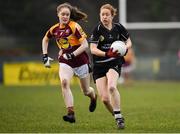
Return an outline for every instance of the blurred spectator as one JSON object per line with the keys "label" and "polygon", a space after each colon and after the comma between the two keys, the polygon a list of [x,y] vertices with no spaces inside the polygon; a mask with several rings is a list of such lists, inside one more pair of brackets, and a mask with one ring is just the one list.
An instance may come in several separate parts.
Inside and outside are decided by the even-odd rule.
{"label": "blurred spectator", "polygon": [[132,74],[132,72],[135,68],[135,63],[136,63],[134,51],[131,47],[128,51],[129,52],[125,55],[127,56],[124,56],[125,60],[125,62],[122,67],[121,74],[121,76],[118,81],[119,84],[127,84],[125,85],[131,84],[132,80],[131,72]]}

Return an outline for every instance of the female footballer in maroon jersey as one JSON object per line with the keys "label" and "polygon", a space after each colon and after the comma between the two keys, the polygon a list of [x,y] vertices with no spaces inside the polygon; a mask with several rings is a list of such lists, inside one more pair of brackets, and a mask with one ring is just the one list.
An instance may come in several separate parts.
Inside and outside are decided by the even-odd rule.
{"label": "female footballer in maroon jersey", "polygon": [[87,18],[87,15],[79,10],[78,8],[72,6],[68,3],[62,3],[64,4],[60,4],[57,8],[57,15],[59,19],[59,23],[56,24],[51,27],[46,33],[42,41],[43,60],[44,62],[45,67],[50,67],[50,62],[51,58],[49,57],[48,56],[48,47],[49,41],[52,37],[56,39],[57,44],[59,48],[60,49],[58,58],[59,60],[59,75],[61,83],[62,92],[67,110],[67,115],[63,116],[63,120],[72,123],[76,122],[75,121],[75,116],[74,107],[73,96],[70,87],[70,81],[72,78],[74,74],[78,76],[80,81],[80,86],[84,94],[90,98],[91,102],[89,107],[89,111],[92,112],[95,110],[97,97],[93,88],[90,87],[89,66],[88,67],[89,61],[88,56],[86,52],[85,51],[88,47],[88,43],[86,37],[87,37],[85,33],[81,27],[76,21],[83,20]]}

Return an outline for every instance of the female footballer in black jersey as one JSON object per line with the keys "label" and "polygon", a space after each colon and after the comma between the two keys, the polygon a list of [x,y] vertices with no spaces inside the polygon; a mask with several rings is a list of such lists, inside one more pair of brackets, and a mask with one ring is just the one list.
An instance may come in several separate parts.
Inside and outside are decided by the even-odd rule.
{"label": "female footballer in black jersey", "polygon": [[124,119],[121,112],[120,103],[120,94],[117,88],[117,81],[121,73],[121,67],[124,62],[124,57],[120,56],[117,52],[113,52],[113,50],[109,48],[113,42],[117,40],[120,40],[126,43],[127,49],[132,47],[132,45],[130,37],[128,31],[119,23],[115,23],[114,24],[113,19],[116,14],[116,10],[113,6],[109,4],[106,4],[101,6],[100,11],[100,22],[95,28],[90,38],[90,43],[91,43],[90,47],[93,58],[93,76],[100,98],[106,107],[109,111],[111,113],[114,115],[117,125],[118,128],[125,128]]}

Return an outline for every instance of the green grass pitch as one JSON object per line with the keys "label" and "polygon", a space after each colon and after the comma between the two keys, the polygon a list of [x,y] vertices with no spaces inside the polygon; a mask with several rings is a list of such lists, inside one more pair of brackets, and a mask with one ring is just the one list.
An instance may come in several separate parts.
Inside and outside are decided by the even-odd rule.
{"label": "green grass pitch", "polygon": [[6,87],[2,85],[0,87],[0,133],[11,132],[15,132],[19,133],[23,132],[36,133],[36,132],[41,133],[47,132],[48,133],[94,133],[120,133],[118,132],[127,133],[140,133],[138,132],[147,133],[145,132],[152,133],[154,132],[159,133],[173,133],[180,132],[180,83],[176,82],[141,82],[139,81],[130,86],[118,86],[121,94],[122,106],[122,111],[125,118],[126,124],[126,128],[123,130],[117,130],[115,122],[111,114],[107,111],[98,98],[98,102],[96,111],[92,113],[88,112],[89,99],[83,95],[78,86],[73,86],[73,91],[75,102],[76,119],[76,123],[72,124],[63,121],[62,117],[66,112],[66,111],[59,86],[22,86],[24,87],[12,86]]}

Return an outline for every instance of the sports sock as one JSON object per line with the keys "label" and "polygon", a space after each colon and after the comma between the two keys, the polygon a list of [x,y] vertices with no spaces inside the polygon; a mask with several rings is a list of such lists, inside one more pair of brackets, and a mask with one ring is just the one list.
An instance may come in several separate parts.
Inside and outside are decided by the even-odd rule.
{"label": "sports sock", "polygon": [[121,111],[114,111],[114,115],[115,119],[119,118],[123,118],[122,117]]}
{"label": "sports sock", "polygon": [[68,114],[73,114],[74,116],[74,107],[69,107],[67,108]]}

